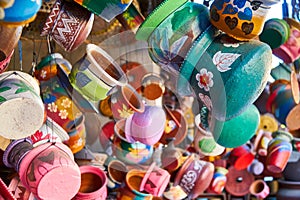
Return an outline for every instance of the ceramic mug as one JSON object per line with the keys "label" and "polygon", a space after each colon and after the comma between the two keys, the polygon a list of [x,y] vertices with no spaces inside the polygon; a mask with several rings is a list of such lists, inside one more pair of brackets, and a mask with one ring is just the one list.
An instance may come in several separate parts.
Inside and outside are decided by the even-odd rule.
{"label": "ceramic mug", "polygon": [[246,41],[254,38],[262,32],[265,20],[270,9],[272,5],[281,2],[277,0],[273,1],[272,0],[254,1],[250,1],[242,0],[244,1],[226,0],[214,0],[210,8],[210,20],[213,25],[235,39],[242,41]]}
{"label": "ceramic mug", "polygon": [[207,7],[201,4],[184,0],[176,1],[178,0],[168,0],[161,3],[160,6],[151,13],[140,26],[136,34],[136,38],[139,40],[143,40],[148,41],[149,50],[149,54],[153,61],[159,65],[159,66],[168,71],[174,73],[175,76],[178,76],[178,72],[185,57],[185,56],[196,39],[209,25],[209,15]]}
{"label": "ceramic mug", "polygon": [[9,71],[3,73],[0,75],[1,93],[0,99],[1,99],[0,109],[0,113],[3,118],[0,123],[0,135],[6,138],[13,139],[18,139],[28,137],[41,127],[43,123],[44,119],[44,108],[42,100],[40,96],[40,91],[38,83],[33,77],[26,73],[19,71]]}
{"label": "ceramic mug", "polygon": [[282,45],[275,49],[273,49],[273,54],[278,57],[284,61],[284,63],[291,63],[298,59],[300,55],[299,53],[300,51],[300,26],[299,22],[294,19],[290,18],[285,18],[286,21],[289,25],[290,30],[290,34],[288,40]]}
{"label": "ceramic mug", "polygon": [[[31,191],[37,198],[42,199],[48,198],[50,196],[54,199],[70,199],[75,196],[79,189],[81,181],[80,176],[80,170],[77,164],[75,163],[73,154],[69,148],[65,145],[61,143],[45,143],[31,150],[22,160],[20,164],[19,173],[20,178],[25,187]],[[49,187],[49,185],[53,185],[53,187]]]}
{"label": "ceramic mug", "polygon": [[257,180],[255,181],[251,184],[251,185],[249,189],[250,193],[251,194],[255,196],[259,199],[264,199],[269,195],[270,191],[269,187],[266,183],[265,181],[261,180]]}
{"label": "ceramic mug", "polygon": [[105,200],[107,196],[107,186],[106,188],[107,182],[107,177],[104,171],[99,168],[99,167],[94,166],[90,166],[86,165],[88,166],[82,166],[80,167],[81,177],[81,184],[78,193],[71,199],[76,200],[90,199],[97,200]]}
{"label": "ceramic mug", "polygon": [[77,49],[81,44],[85,41],[92,29],[94,19],[94,15],[87,10],[83,8],[75,3],[70,1],[66,1],[56,0],[41,31],[41,36],[45,36],[50,35],[54,41],[62,47],[66,51],[70,52]]}
{"label": "ceramic mug", "polygon": [[12,0],[14,1],[7,2],[5,6],[0,6],[3,10],[0,18],[1,18],[0,23],[7,26],[19,26],[28,24],[33,21],[35,20],[37,12],[38,12],[41,6],[42,2],[42,0],[37,0],[33,1],[29,0],[24,1],[20,1]]}
{"label": "ceramic mug", "polygon": [[128,164],[141,164],[146,162],[150,159],[151,159],[153,152],[153,146],[151,145],[147,145],[140,142],[131,142],[126,139],[125,119],[120,119],[122,120],[117,121],[114,128],[115,134],[113,141],[113,151],[115,156],[122,161]]}

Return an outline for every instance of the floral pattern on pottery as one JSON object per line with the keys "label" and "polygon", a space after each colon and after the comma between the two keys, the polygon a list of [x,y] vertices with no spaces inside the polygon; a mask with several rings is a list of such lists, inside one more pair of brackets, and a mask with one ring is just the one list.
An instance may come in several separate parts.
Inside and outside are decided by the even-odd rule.
{"label": "floral pattern on pottery", "polygon": [[266,1],[268,0],[260,1],[234,0],[214,0],[214,1],[210,8],[210,20],[213,25],[226,33],[230,36],[239,40],[249,40],[257,36],[262,32],[266,16],[271,5],[278,3],[280,1]]}

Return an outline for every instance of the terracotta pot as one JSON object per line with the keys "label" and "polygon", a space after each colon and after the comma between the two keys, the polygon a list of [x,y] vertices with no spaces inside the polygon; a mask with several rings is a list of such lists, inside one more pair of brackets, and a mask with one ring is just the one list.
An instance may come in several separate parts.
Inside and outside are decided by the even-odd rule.
{"label": "terracotta pot", "polygon": [[200,160],[199,159],[195,154],[192,154],[185,162],[180,169],[177,174],[174,181],[174,186],[178,185],[187,193],[189,198],[195,198],[199,196],[201,194],[208,188],[211,181],[213,177],[214,171],[214,166],[212,163]]}
{"label": "terracotta pot", "polygon": [[265,0],[255,3],[244,1],[238,2],[233,0],[225,1],[218,0],[214,0],[210,8],[210,20],[213,25],[219,29],[223,31],[232,37],[242,41],[246,41],[254,38],[262,32],[265,20],[270,9],[272,5],[280,2],[281,1]]}
{"label": "terracotta pot", "polygon": [[110,105],[113,115],[114,119],[118,120],[123,118],[127,118],[131,115],[135,113],[143,113],[145,110],[145,106],[141,96],[139,95],[133,87],[129,85],[124,85],[126,86],[118,86],[114,87],[113,91],[110,91],[111,95],[111,101],[110,99],[111,105]]}
{"label": "terracotta pot", "polygon": [[82,166],[80,167],[81,177],[81,184],[78,192],[73,199],[76,200],[86,200],[90,199],[97,200],[105,200],[107,196],[107,186],[106,188],[107,182],[107,177],[104,171],[103,172],[100,168],[93,166]]}
{"label": "terracotta pot", "polygon": [[[20,164],[19,173],[20,178],[25,187],[31,191],[38,199],[43,199],[51,197],[51,199],[70,199],[75,196],[78,191],[80,187],[80,170],[78,166],[74,161],[73,155],[70,149],[65,145],[61,143],[47,143],[39,146],[31,150],[22,160]],[[49,187],[50,184],[54,187]]]}
{"label": "terracotta pot", "polygon": [[251,185],[249,189],[250,193],[251,194],[255,196],[259,199],[264,199],[269,195],[270,191],[270,190],[268,186],[265,181],[261,180],[257,180],[255,181],[251,184]]}
{"label": "terracotta pot", "polygon": [[0,135],[6,138],[13,139],[18,139],[28,137],[41,127],[43,123],[44,119],[44,108],[42,100],[40,96],[40,91],[38,83],[33,77],[26,73],[19,71],[9,71],[1,74],[0,77],[1,87],[1,91],[0,113],[3,118],[0,123]]}
{"label": "terracotta pot", "polygon": [[94,15],[87,10],[83,8],[75,3],[70,1],[65,1],[57,0],[53,6],[51,11],[43,27],[41,32],[41,36],[45,36],[50,35],[54,41],[62,47],[66,51],[72,51],[78,48],[86,39],[91,31],[94,19]]}

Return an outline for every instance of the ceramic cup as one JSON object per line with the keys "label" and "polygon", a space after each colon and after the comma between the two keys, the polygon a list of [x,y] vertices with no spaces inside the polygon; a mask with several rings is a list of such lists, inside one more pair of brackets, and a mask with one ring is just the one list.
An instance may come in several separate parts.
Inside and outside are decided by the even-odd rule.
{"label": "ceramic cup", "polygon": [[86,55],[77,62],[69,75],[70,82],[77,91],[84,95],[88,98],[94,101],[105,99],[109,90],[113,87],[117,85],[122,86],[126,85],[128,82],[127,78],[124,72],[120,66],[115,62],[111,56],[102,49],[96,45],[92,44],[88,44],[86,47]]}
{"label": "ceramic cup", "polygon": [[[194,43],[192,48],[187,55],[180,71],[180,75],[178,81],[177,87],[179,95],[189,96],[193,95],[200,101],[204,103],[207,108],[212,111],[212,116],[223,121],[231,119],[244,111],[259,97],[266,85],[271,68],[272,52],[270,48],[267,44],[260,42],[256,40],[252,40],[246,43],[238,41],[222,33],[216,37],[216,29],[211,25]],[[247,84],[251,82],[251,85]],[[240,91],[244,91],[242,94]]]}
{"label": "ceramic cup", "polygon": [[118,120],[123,118],[127,118],[131,115],[136,112],[141,113],[145,111],[145,106],[143,100],[142,102],[142,98],[131,85],[128,84],[124,86],[118,86],[114,87],[110,93],[112,93],[111,96],[111,101],[110,99],[111,105],[110,105],[113,115],[114,119]]}
{"label": "ceramic cup", "polygon": [[215,167],[215,171],[213,177],[213,178],[209,187],[207,190],[210,193],[221,194],[223,191],[225,187],[227,180],[226,173],[227,175],[228,171],[226,168],[222,167]]}
{"label": "ceramic cup", "polygon": [[149,54],[153,61],[164,69],[173,73],[177,76],[181,65],[194,40],[209,26],[209,16],[208,9],[204,5],[184,0],[176,1],[178,0],[166,0],[160,4],[160,6],[151,13],[140,26],[136,34],[136,38],[139,40],[143,40],[148,41],[149,50]]}
{"label": "ceramic cup", "polygon": [[264,199],[269,195],[270,191],[269,187],[266,183],[265,181],[261,180],[257,180],[255,181],[251,184],[251,185],[249,189],[250,193],[251,194],[255,196],[259,199]]}
{"label": "ceramic cup", "polygon": [[4,0],[2,3],[1,9],[3,9],[1,16],[0,24],[1,23],[7,26],[19,26],[28,24],[33,21],[35,20],[37,12],[38,12],[41,6],[42,2],[42,0],[28,1],[19,1],[13,0],[15,1],[9,1],[9,3],[7,2],[3,7]]}
{"label": "ceramic cup", "polygon": [[244,145],[234,148],[230,153],[228,160],[229,163],[237,169],[239,170],[243,170],[247,168],[253,161],[255,157],[248,145],[244,144]]}
{"label": "ceramic cup", "polygon": [[208,188],[213,177],[214,171],[214,166],[212,163],[201,160],[194,154],[192,154],[185,162],[179,170],[177,174],[176,175],[174,182],[174,186],[179,185],[184,191],[188,196],[190,198],[195,198],[201,194]]}
{"label": "ceramic cup", "polygon": [[241,41],[246,41],[254,38],[262,32],[265,20],[270,9],[272,5],[281,2],[277,0],[265,0],[257,2],[242,0],[244,1],[226,0],[214,0],[210,8],[210,21],[214,26],[228,34],[228,35]]}
{"label": "ceramic cup", "polygon": [[287,41],[289,37],[290,33],[290,29],[288,24],[285,20],[276,18],[271,18],[265,22],[264,27],[260,35],[259,36],[260,41],[264,42],[268,44],[269,44],[272,49],[275,49],[279,47]]}
{"label": "ceramic cup", "polygon": [[40,96],[40,91],[38,83],[33,77],[26,73],[19,71],[9,71],[1,74],[0,77],[1,90],[0,103],[0,113],[3,118],[0,123],[0,135],[6,138],[13,139],[17,139],[24,138],[32,134],[42,126],[44,119],[44,108],[42,100]]}
{"label": "ceramic cup", "polygon": [[122,120],[117,121],[114,128],[115,134],[115,136],[113,140],[113,151],[115,156],[122,161],[128,164],[141,164],[146,162],[152,157],[153,151],[153,146],[151,145],[147,145],[140,142],[131,142],[126,139],[125,119],[120,119]]}
{"label": "ceramic cup", "polygon": [[74,200],[92,199],[95,200],[105,200],[107,196],[107,186],[106,188],[107,182],[107,177],[104,171],[99,168],[99,167],[94,166],[90,166],[86,165],[88,166],[82,166],[80,167],[81,177],[81,184],[78,192],[73,199]]}
{"label": "ceramic cup", "polygon": [[294,19],[290,18],[285,18],[286,21],[289,25],[290,30],[290,34],[288,40],[282,45],[275,49],[273,49],[273,54],[283,60],[284,63],[291,63],[298,59],[300,55],[299,53],[300,51],[300,26],[299,22]]}
{"label": "ceramic cup", "polygon": [[165,112],[161,107],[155,106],[145,106],[145,111],[141,113],[136,112],[134,113],[126,119],[125,130],[126,139],[131,142],[133,142],[137,141],[147,145],[153,145],[157,143],[160,139],[161,138],[164,131],[166,120],[166,116]]}
{"label": "ceramic cup", "polygon": [[54,41],[62,47],[66,51],[70,52],[77,49],[81,44],[85,41],[92,29],[94,19],[94,15],[87,10],[83,8],[75,3],[70,1],[65,1],[57,0],[54,4],[51,11],[48,16],[44,25],[41,32],[41,36],[45,36],[50,35]]}
{"label": "ceramic cup", "polygon": [[[25,187],[33,193],[38,199],[43,199],[51,197],[53,199],[70,199],[75,196],[79,189],[81,181],[80,176],[80,170],[78,166],[74,161],[74,157],[70,149],[65,145],[61,143],[45,143],[31,150],[22,160],[20,164],[19,175],[21,180]],[[49,187],[50,184],[53,187]]]}

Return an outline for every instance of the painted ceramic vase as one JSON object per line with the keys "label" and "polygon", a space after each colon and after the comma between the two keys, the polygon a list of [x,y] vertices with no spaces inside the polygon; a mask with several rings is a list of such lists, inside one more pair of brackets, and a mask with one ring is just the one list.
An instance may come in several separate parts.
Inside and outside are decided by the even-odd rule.
{"label": "painted ceramic vase", "polygon": [[135,142],[137,141],[147,145],[153,145],[157,143],[160,139],[161,138],[165,128],[166,119],[166,115],[164,110],[160,107],[156,106],[147,106],[149,105],[145,106],[145,111],[141,113],[136,112],[134,113],[126,119],[125,130],[125,135],[127,140],[131,142]]}
{"label": "painted ceramic vase", "polygon": [[244,144],[244,145],[234,148],[230,153],[228,160],[228,163],[233,166],[237,169],[239,170],[243,170],[247,168],[253,161],[255,157],[255,156],[251,151],[251,150],[248,145]]}
{"label": "painted ceramic vase", "polygon": [[110,93],[112,93],[111,96],[111,101],[110,99],[111,105],[110,105],[113,115],[114,119],[118,120],[123,118],[127,118],[136,112],[141,113],[145,111],[145,106],[143,100],[142,102],[142,98],[131,85],[128,84],[124,86],[118,86],[114,87]]}
{"label": "painted ceramic vase", "polygon": [[110,55],[98,46],[93,44],[88,44],[86,47],[86,53],[74,66],[69,76],[70,81],[74,88],[89,99],[96,101],[107,98],[107,92],[113,87],[117,85],[122,86],[126,85],[128,82],[126,75],[122,69],[114,60]]}
{"label": "painted ceramic vase", "polygon": [[224,122],[213,118],[211,123],[212,123],[210,129],[215,140],[219,145],[229,148],[232,148],[240,146],[244,144],[254,136],[258,127],[260,118],[260,114],[258,110],[254,105],[251,105],[247,108],[248,109],[238,116],[230,120]]}
{"label": "painted ceramic vase", "polygon": [[115,136],[113,140],[113,151],[115,156],[122,161],[128,164],[141,164],[146,162],[152,157],[153,151],[153,146],[144,144],[139,142],[129,142],[126,138],[125,119],[120,119],[122,120],[117,121],[114,128],[115,132]]}
{"label": "painted ceramic vase", "polygon": [[[181,68],[178,83],[178,93],[181,95],[193,95],[199,99],[208,109],[212,111],[213,116],[219,120],[228,120],[240,114],[244,111],[259,97],[266,85],[271,68],[272,53],[270,48],[267,44],[254,40],[247,42],[240,42],[221,33],[218,37],[214,36],[216,29],[212,26],[196,40],[193,47],[189,52]],[[240,91],[244,91],[242,94]]]}
{"label": "painted ceramic vase", "polygon": [[1,11],[2,10],[0,19],[0,23],[1,23],[8,26],[17,26],[29,24],[30,22],[34,21],[35,17],[41,6],[42,2],[42,0],[33,0],[35,1],[30,0],[26,0],[22,1],[13,0],[8,2],[4,5],[2,4],[0,7]]}
{"label": "painted ceramic vase", "polygon": [[269,187],[265,181],[261,180],[258,180],[254,181],[251,185],[249,189],[250,193],[251,194],[255,196],[259,199],[264,199],[269,195],[270,191]]}
{"label": "painted ceramic vase", "polygon": [[107,196],[107,186],[106,188],[107,182],[107,177],[104,171],[99,168],[100,167],[85,165],[87,166],[82,166],[80,167],[81,177],[81,184],[78,192],[73,199],[74,200],[92,199],[95,200],[105,200]]}
{"label": "painted ceramic vase", "polygon": [[118,15],[124,12],[130,5],[132,1],[133,0],[104,0],[100,1],[96,0],[73,0],[77,3],[90,11],[95,14],[99,16],[106,21],[109,22]]}
{"label": "painted ceramic vase", "polygon": [[66,51],[70,52],[76,49],[85,41],[92,29],[93,24],[94,20],[94,15],[84,8],[71,1],[65,1],[57,0],[53,6],[51,11],[48,16],[44,25],[41,31],[41,36],[45,36],[50,35],[53,40],[58,44]]}
{"label": "painted ceramic vase", "polygon": [[287,200],[285,199],[294,200],[298,200],[299,198],[299,196],[300,182],[292,181],[287,181],[282,179],[278,179],[279,186],[278,187],[278,191],[276,195],[276,199],[281,200]]}
{"label": "painted ceramic vase", "polygon": [[249,193],[249,189],[252,183],[253,183],[255,179],[253,175],[245,169],[246,170],[238,170],[234,167],[232,166],[228,168],[228,173],[226,174],[227,180],[225,187],[225,190],[231,195],[240,197],[245,195]]}
{"label": "painted ceramic vase", "polygon": [[244,0],[240,1],[232,0],[214,0],[210,8],[210,20],[213,25],[230,36],[238,40],[242,41],[246,41],[254,38],[262,32],[265,20],[270,9],[272,5],[281,2],[277,0],[265,0],[257,2],[258,1],[248,1]]}
{"label": "painted ceramic vase", "polygon": [[291,63],[298,59],[300,56],[300,23],[294,19],[290,18],[285,18],[286,21],[289,25],[290,30],[290,34],[288,39],[284,44],[277,48],[273,50],[273,54],[278,57],[284,61],[284,63]]}
{"label": "painted ceramic vase", "polygon": [[148,41],[149,49],[149,54],[153,61],[164,69],[173,73],[178,77],[178,72],[185,57],[195,39],[209,26],[209,15],[207,7],[201,4],[199,4],[185,0],[166,0],[161,3],[145,20],[139,28],[136,34],[136,38],[139,40],[144,40]]}
{"label": "painted ceramic vase", "polygon": [[[19,175],[21,180],[25,187],[29,190],[39,199],[46,199],[50,197],[53,199],[70,199],[75,196],[78,191],[80,187],[81,180],[80,175],[80,170],[77,164],[75,163],[73,154],[69,148],[65,145],[61,143],[45,143],[31,150],[22,160],[19,170]],[[49,187],[50,184],[53,187]]]}
{"label": "painted ceramic vase", "polygon": [[68,91],[65,88],[62,81],[58,76],[58,71],[60,67],[69,71],[71,64],[66,60],[59,54],[50,54],[42,59],[42,60],[37,66],[35,72],[35,76],[40,82],[40,87],[42,92],[42,96],[47,115],[50,118],[59,125],[67,132],[69,136],[72,141],[69,141],[70,147],[75,154],[84,147],[85,143],[85,136],[86,136],[84,124],[84,117],[78,106],[74,102],[69,95]]}
{"label": "painted ceramic vase", "polygon": [[260,41],[267,43],[269,46],[270,44],[271,49],[275,49],[279,47],[287,41],[290,35],[290,29],[289,25],[285,20],[276,18],[271,18],[265,22],[264,27],[260,35],[259,36]]}
{"label": "painted ceramic vase", "polygon": [[212,163],[201,160],[194,154],[192,154],[185,162],[179,170],[175,178],[174,182],[174,186],[179,185],[184,191],[188,196],[190,198],[195,198],[201,194],[208,188],[213,177],[214,171],[214,166]]}
{"label": "painted ceramic vase", "polygon": [[215,171],[213,177],[213,178],[208,189],[207,188],[207,192],[211,193],[220,194],[222,193],[225,187],[227,180],[226,173],[227,175],[228,171],[226,168],[222,167],[215,167]]}
{"label": "painted ceramic vase", "polygon": [[268,112],[273,114],[276,119],[282,124],[286,124],[286,119],[289,113],[296,105],[293,95],[291,83],[286,80],[281,79],[274,81],[270,86],[270,94],[267,100],[266,104],[266,108]]}
{"label": "painted ceramic vase", "polygon": [[292,151],[292,148],[291,141],[293,137],[289,132],[280,130],[276,132],[272,133],[273,139],[269,142],[267,152],[266,164],[268,171],[275,173],[279,173],[283,171],[287,164]]}
{"label": "painted ceramic vase", "polygon": [[24,138],[32,134],[42,126],[44,119],[44,108],[42,100],[40,96],[40,91],[38,83],[32,76],[26,73],[19,71],[10,71],[0,74],[0,89],[1,93],[0,98],[0,113],[3,118],[0,123],[0,135],[6,138],[13,139],[17,139]]}

